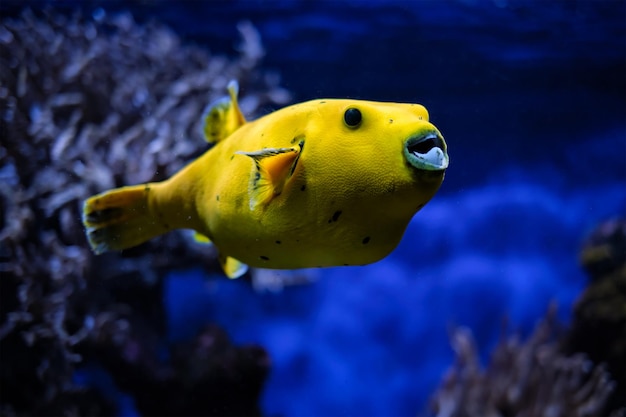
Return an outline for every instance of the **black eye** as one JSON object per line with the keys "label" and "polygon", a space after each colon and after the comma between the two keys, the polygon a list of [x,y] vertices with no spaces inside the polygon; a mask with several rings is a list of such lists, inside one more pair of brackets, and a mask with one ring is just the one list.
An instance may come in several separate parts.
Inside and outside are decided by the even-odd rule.
{"label": "black eye", "polygon": [[360,111],[358,109],[354,108],[350,108],[345,111],[344,116],[344,120],[347,126],[351,127],[355,127],[359,125],[360,124],[362,119],[362,115]]}

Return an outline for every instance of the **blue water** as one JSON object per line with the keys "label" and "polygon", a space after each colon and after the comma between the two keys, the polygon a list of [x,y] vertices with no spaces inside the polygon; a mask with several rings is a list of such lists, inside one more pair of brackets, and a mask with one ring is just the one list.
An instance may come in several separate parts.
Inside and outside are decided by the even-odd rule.
{"label": "blue water", "polygon": [[[317,270],[318,282],[310,287],[290,288],[278,294],[255,294],[244,282],[209,281],[192,271],[169,277],[167,304],[172,339],[190,337],[202,321],[215,321],[225,326],[237,342],[263,344],[271,354],[273,367],[262,402],[266,414],[293,416],[318,415],[413,415],[425,409],[428,398],[453,360],[448,337],[451,324],[467,326],[474,332],[484,362],[499,336],[502,319],[509,316],[509,327],[528,334],[553,300],[559,303],[559,318],[567,324],[572,304],[586,283],[577,261],[584,237],[602,220],[626,214],[626,68],[624,2],[430,1],[391,4],[356,2],[341,3],[277,2],[266,8],[258,3],[237,3],[241,9],[221,11],[206,3],[194,4],[195,12],[222,17],[222,24],[187,28],[188,34],[216,45],[231,47],[233,30],[225,26],[236,16],[249,18],[261,31],[268,53],[265,63],[278,70],[297,101],[324,96],[422,102],[429,108],[433,122],[443,131],[449,145],[451,164],[440,193],[414,218],[400,246],[387,259],[366,267]],[[171,21],[186,20],[187,10],[178,8]]]}
{"label": "blue water", "polygon": [[[289,288],[278,294],[257,294],[243,281],[209,280],[194,270],[168,277],[166,305],[170,322],[170,337],[175,340],[192,336],[204,321],[215,321],[225,326],[236,341],[242,343],[261,343],[271,354],[273,366],[263,400],[265,413],[291,416],[312,415],[412,415],[424,409],[427,400],[453,359],[448,334],[451,325],[469,326],[474,333],[484,361],[500,334],[502,319],[509,316],[509,327],[527,335],[552,301],[558,301],[560,320],[567,322],[571,305],[584,286],[585,279],[576,262],[583,236],[599,221],[622,211],[626,202],[623,183],[577,189],[570,186],[561,191],[534,180],[512,180],[508,179],[438,196],[412,222],[402,243],[390,257],[373,265],[356,268],[335,268],[316,271],[320,281],[308,287]],[[553,181],[562,188],[567,180]]]}
{"label": "blue water", "polygon": [[[218,321],[239,343],[259,343],[269,350],[273,366],[263,399],[263,410],[270,415],[302,416],[311,415],[413,415],[426,409],[427,400],[454,359],[449,344],[449,326],[466,325],[473,331],[485,362],[498,337],[504,316],[509,318],[509,327],[528,335],[553,300],[559,303],[559,318],[567,324],[571,306],[586,284],[577,258],[585,236],[602,220],[626,214],[626,39],[624,2],[428,1],[369,5],[364,2],[328,3],[299,2],[237,3],[242,8],[222,12],[207,3],[194,4],[195,12],[222,17],[222,24],[187,28],[188,34],[216,45],[231,47],[233,30],[224,26],[236,16],[247,17],[259,28],[267,48],[266,64],[278,70],[297,101],[324,96],[422,102],[449,143],[451,164],[440,193],[414,218],[400,246],[386,259],[368,267],[316,270],[317,283],[308,287],[290,288],[278,294],[255,294],[244,282],[208,281],[193,270],[169,277],[167,304],[172,339],[190,337],[203,321]],[[185,20],[188,10],[178,9],[171,21]]]}
{"label": "blue water", "polygon": [[[567,324],[571,307],[586,283],[577,258],[585,237],[601,221],[626,214],[626,3],[622,1],[533,1],[479,0],[391,2],[373,1],[318,2],[284,1],[178,2],[83,2],[83,9],[132,10],[139,21],[156,18],[169,24],[177,33],[216,52],[232,54],[238,42],[235,22],[249,20],[259,29],[267,52],[264,65],[282,74],[282,84],[294,93],[295,102],[317,97],[339,97],[418,102],[426,105],[449,145],[451,164],[441,191],[412,221],[400,246],[385,260],[366,267],[338,268],[311,271],[318,281],[310,286],[290,287],[279,293],[255,293],[246,282],[206,277],[196,270],[171,273],[166,283],[169,338],[173,341],[192,337],[204,322],[216,322],[225,328],[237,343],[262,344],[272,357],[272,369],[262,400],[265,415],[304,416],[347,416],[414,415],[426,409],[427,400],[454,359],[448,338],[451,325],[468,326],[474,333],[484,361],[496,342],[504,316],[509,316],[510,327],[527,335],[553,299],[559,303],[559,318]],[[75,1],[55,6],[76,7]]]}

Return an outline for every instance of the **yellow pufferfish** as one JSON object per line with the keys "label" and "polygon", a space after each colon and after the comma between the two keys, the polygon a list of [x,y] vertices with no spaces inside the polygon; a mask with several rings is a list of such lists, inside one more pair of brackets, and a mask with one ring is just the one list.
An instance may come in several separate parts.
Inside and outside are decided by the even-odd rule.
{"label": "yellow pufferfish", "polygon": [[449,161],[446,144],[439,130],[429,122],[428,112],[422,105],[341,99],[318,99],[286,107],[251,122],[246,121],[238,105],[238,84],[233,80],[228,86],[229,95],[208,107],[203,119],[203,134],[208,142],[215,145],[166,181],[117,188],[91,197],[84,202],[83,221],[90,245],[96,253],[130,248],[174,229],[194,229],[197,240],[213,243],[219,252],[218,258],[226,275],[234,279],[246,272],[248,266],[275,269],[287,269],[369,264],[384,258],[397,246],[410,220],[433,196],[441,185]]}

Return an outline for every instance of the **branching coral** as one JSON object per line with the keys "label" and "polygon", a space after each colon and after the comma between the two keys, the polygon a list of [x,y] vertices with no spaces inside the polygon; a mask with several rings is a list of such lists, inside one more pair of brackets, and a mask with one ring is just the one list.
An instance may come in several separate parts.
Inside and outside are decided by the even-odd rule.
{"label": "branching coral", "polygon": [[485,370],[481,369],[475,345],[470,330],[463,328],[457,329],[452,336],[452,344],[457,356],[457,362],[449,372],[432,402],[436,415],[442,417],[480,416],[484,417],[525,416],[565,417],[570,416],[598,416],[614,387],[604,366],[595,366],[582,354],[564,356],[559,350],[559,345],[554,339],[554,314],[550,313],[547,318],[538,325],[535,331],[526,342],[521,342],[516,338],[503,338],[495,349],[490,366]]}
{"label": "branching coral", "polygon": [[453,347],[457,355],[457,361],[433,399],[433,408],[439,417],[482,416],[626,416],[626,221],[616,220],[601,224],[587,241],[581,254],[582,265],[590,276],[591,282],[575,305],[573,324],[558,340],[554,330],[554,308],[538,326],[534,333],[524,344],[513,338],[503,339],[495,349],[490,366],[484,372],[480,367],[471,331],[462,328],[455,331],[452,338]]}
{"label": "branching coral", "polygon": [[[177,35],[157,24],[137,25],[128,13],[110,17],[100,10],[90,18],[60,15],[51,11],[25,11],[19,19],[3,19],[0,25],[0,179],[0,269],[2,273],[0,317],[1,403],[3,414],[111,414],[111,407],[104,402],[82,404],[77,396],[96,396],[72,385],[72,373],[81,356],[98,355],[97,345],[114,346],[113,339],[143,331],[156,337],[165,330],[157,278],[166,270],[193,264],[208,266],[206,248],[199,249],[177,232],[135,250],[93,257],[86,244],[80,220],[81,201],[93,194],[115,186],[165,179],[207,148],[199,132],[200,115],[207,103],[223,95],[229,79],[238,79],[245,94],[240,103],[246,113],[255,113],[263,105],[286,102],[289,94],[278,86],[278,76],[256,70],[263,53],[256,30],[247,22],[238,26],[243,38],[239,57],[232,59],[212,55],[200,48],[183,45]],[[122,282],[133,282],[145,291],[152,303],[140,321],[134,309],[140,309],[142,296],[129,300],[115,296],[112,288]]]}
{"label": "branching coral", "polygon": [[581,263],[592,280],[574,306],[574,317],[571,329],[564,343],[564,350],[568,352],[585,352],[595,363],[606,363],[613,379],[617,382],[616,389],[609,401],[607,409],[611,411],[621,407],[626,412],[626,220],[613,220],[602,224],[588,239],[581,253]]}

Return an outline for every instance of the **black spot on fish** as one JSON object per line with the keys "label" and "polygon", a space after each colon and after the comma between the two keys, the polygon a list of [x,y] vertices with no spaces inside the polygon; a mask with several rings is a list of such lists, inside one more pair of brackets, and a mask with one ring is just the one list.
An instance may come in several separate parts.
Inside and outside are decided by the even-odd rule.
{"label": "black spot on fish", "polygon": [[233,154],[230,158],[230,160],[233,160],[234,156]]}
{"label": "black spot on fish", "polygon": [[279,240],[276,240],[275,242],[276,244],[280,244],[283,243]]}
{"label": "black spot on fish", "polygon": [[330,223],[338,221],[339,218],[342,213],[342,211],[340,210],[336,211],[335,211],[332,216],[331,219],[329,219],[328,223]]}
{"label": "black spot on fish", "polygon": [[323,100],[318,103],[320,104],[324,104],[327,102]]}
{"label": "black spot on fish", "polygon": [[349,264],[348,263],[344,263],[343,266],[349,266]]}
{"label": "black spot on fish", "polygon": [[218,195],[216,195],[216,201],[220,201],[220,196]]}
{"label": "black spot on fish", "polygon": [[261,255],[260,258],[260,259],[265,261],[269,261],[269,258],[266,256]]}
{"label": "black spot on fish", "polygon": [[365,237],[362,241],[362,244],[368,244],[370,240],[370,237],[369,236]]}
{"label": "black spot on fish", "polygon": [[150,186],[149,184],[145,184],[144,190],[145,192],[149,192],[150,190]]}
{"label": "black spot on fish", "polygon": [[389,124],[391,124],[395,121],[394,120],[390,118],[389,120]]}
{"label": "black spot on fish", "polygon": [[307,185],[303,184],[300,189],[301,191],[305,191],[306,187],[306,186]]}

